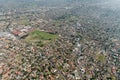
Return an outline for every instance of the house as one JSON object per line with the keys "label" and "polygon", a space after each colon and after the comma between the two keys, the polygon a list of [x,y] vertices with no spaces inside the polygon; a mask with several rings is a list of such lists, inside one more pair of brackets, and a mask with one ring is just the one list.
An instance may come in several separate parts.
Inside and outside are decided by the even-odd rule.
{"label": "house", "polygon": [[16,36],[18,36],[21,32],[22,34],[22,32],[18,30],[15,30],[11,32]]}

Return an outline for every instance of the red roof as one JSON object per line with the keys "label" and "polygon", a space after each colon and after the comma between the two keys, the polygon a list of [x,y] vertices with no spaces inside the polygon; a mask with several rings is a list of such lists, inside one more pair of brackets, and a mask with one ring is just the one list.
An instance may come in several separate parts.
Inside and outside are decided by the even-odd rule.
{"label": "red roof", "polygon": [[16,30],[12,32],[14,35],[19,35],[19,34],[23,32],[20,32],[22,31]]}

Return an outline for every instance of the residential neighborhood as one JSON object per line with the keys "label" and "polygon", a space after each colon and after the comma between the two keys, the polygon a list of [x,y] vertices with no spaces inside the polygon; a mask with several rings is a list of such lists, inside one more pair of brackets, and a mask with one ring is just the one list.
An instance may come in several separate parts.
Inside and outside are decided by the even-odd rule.
{"label": "residential neighborhood", "polygon": [[64,0],[49,0],[51,1],[45,0],[0,0],[0,80],[120,80],[120,22],[120,11],[118,3],[120,3],[120,1],[116,0],[115,1],[109,0],[107,2],[104,0]]}

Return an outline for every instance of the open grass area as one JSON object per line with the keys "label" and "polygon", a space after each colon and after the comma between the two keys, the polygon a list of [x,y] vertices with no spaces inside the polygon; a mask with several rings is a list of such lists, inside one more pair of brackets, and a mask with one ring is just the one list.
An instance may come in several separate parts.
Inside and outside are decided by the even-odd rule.
{"label": "open grass area", "polygon": [[17,23],[20,25],[29,25],[29,23],[30,25],[29,20],[25,19],[21,20]]}
{"label": "open grass area", "polygon": [[41,47],[53,41],[57,38],[58,38],[58,35],[51,34],[38,30],[36,30],[34,31],[30,33],[29,33],[28,37],[25,38],[25,42],[26,41],[29,43],[33,43],[33,44]]}
{"label": "open grass area", "polygon": [[97,54],[96,57],[98,61],[105,62],[106,60],[106,59],[105,55],[101,54]]}

